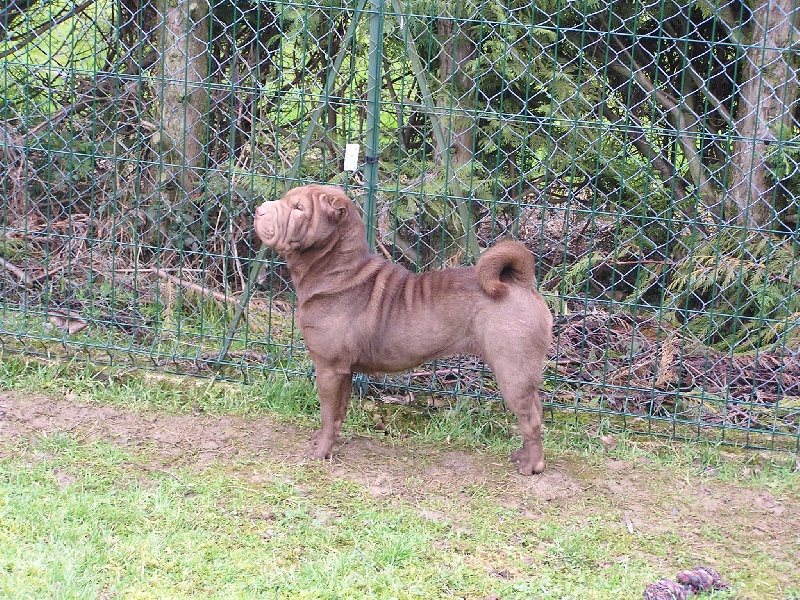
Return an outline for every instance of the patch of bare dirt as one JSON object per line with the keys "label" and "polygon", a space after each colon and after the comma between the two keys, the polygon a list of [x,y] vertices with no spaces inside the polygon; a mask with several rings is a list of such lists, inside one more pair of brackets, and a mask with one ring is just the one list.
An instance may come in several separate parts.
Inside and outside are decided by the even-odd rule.
{"label": "patch of bare dirt", "polygon": [[206,462],[217,459],[233,458],[240,454],[256,452],[288,457],[302,450],[300,440],[273,422],[262,419],[247,419],[235,416],[175,415],[127,411],[117,407],[82,403],[70,398],[59,399],[14,393],[1,393],[0,398],[0,440],[23,436],[44,435],[62,432],[84,441],[102,440],[113,444],[130,447],[155,446],[165,461],[173,463]]}
{"label": "patch of bare dirt", "polygon": [[[86,442],[100,440],[125,447],[154,449],[163,464],[205,464],[212,461],[258,456],[271,460],[291,464],[300,464],[311,433],[308,429],[278,423],[270,417],[245,418],[240,416],[197,414],[170,414],[154,412],[135,412],[113,406],[79,402],[74,397],[56,398],[16,393],[0,393],[0,441],[61,432]],[[443,450],[427,449],[424,457],[416,456],[407,448],[357,435],[343,438],[336,445],[334,459],[326,464],[330,475],[360,484],[375,497],[397,496],[408,497],[435,494],[448,496],[454,493],[471,494],[483,489],[487,494],[507,496],[523,500],[537,498],[547,501],[570,502],[574,495],[582,493],[583,487],[573,477],[569,466],[556,458],[550,462],[545,474],[531,478],[517,474],[511,464],[497,458],[450,448]]]}

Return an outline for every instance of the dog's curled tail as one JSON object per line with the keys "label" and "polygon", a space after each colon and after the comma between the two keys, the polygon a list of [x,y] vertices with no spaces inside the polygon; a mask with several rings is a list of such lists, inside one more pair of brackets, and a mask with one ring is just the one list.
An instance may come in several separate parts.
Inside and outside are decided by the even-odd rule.
{"label": "dog's curled tail", "polygon": [[497,299],[504,297],[508,292],[508,284],[515,284],[530,289],[534,284],[534,258],[530,251],[521,243],[513,240],[507,240],[498,243],[481,254],[476,266],[478,281],[483,290],[490,296]]}

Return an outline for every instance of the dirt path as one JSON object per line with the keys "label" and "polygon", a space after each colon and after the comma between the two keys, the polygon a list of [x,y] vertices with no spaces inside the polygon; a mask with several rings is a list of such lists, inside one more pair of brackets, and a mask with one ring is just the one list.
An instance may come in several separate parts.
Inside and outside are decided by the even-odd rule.
{"label": "dirt path", "polygon": [[[0,440],[63,432],[83,441],[101,440],[122,446],[153,449],[164,466],[196,464],[256,456],[291,464],[300,464],[311,432],[307,429],[279,423],[271,417],[252,418],[198,414],[171,414],[129,411],[113,406],[82,403],[70,398],[54,398],[16,393],[0,393]],[[544,475],[532,478],[515,474],[511,463],[463,451],[426,449],[424,457],[415,456],[413,450],[359,436],[342,439],[336,446],[334,460],[326,463],[331,476],[362,483],[376,496],[395,494],[403,496],[437,493],[448,495],[464,487],[488,486],[497,493],[516,498],[536,497],[549,501],[560,500],[569,501],[583,488],[573,478],[563,462],[555,460]]]}
{"label": "dirt path", "polygon": [[[698,559],[703,559],[703,541],[698,532],[725,522],[727,530],[738,533],[731,543],[749,546],[740,556],[744,565],[749,551],[763,552],[784,564],[800,564],[800,548],[796,532],[800,531],[800,494],[792,492],[776,496],[756,485],[725,484],[714,477],[659,468],[642,459],[635,461],[608,460],[603,462],[581,460],[576,453],[551,454],[545,474],[528,478],[515,473],[508,462],[476,453],[450,449],[420,449],[419,444],[352,437],[337,445],[335,459],[326,463],[327,476],[355,482],[377,497],[394,497],[410,501],[475,494],[476,490],[525,518],[540,518],[555,506],[567,516],[579,514],[619,514],[620,526],[641,534],[675,531],[687,545],[696,544]],[[260,457],[266,462],[299,464],[310,433],[308,429],[281,424],[274,418],[133,412],[112,406],[82,403],[70,398],[55,398],[7,392],[0,394],[0,456],[7,452],[9,443],[19,438],[63,432],[81,441],[101,440],[113,444],[146,450],[161,467],[202,465],[217,461]]]}

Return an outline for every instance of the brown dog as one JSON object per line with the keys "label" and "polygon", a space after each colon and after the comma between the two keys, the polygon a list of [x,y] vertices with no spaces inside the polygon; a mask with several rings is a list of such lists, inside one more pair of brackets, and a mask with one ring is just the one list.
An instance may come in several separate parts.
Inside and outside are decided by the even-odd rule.
{"label": "brown dog", "polygon": [[534,257],[521,243],[506,240],[483,252],[475,267],[462,267],[415,274],[368,251],[364,223],[352,201],[338,187],[311,185],[293,189],[280,200],[262,204],[256,211],[255,230],[262,242],[285,256],[296,290],[298,306],[296,317],[315,367],[321,410],[321,428],[314,436],[306,456],[321,459],[329,457],[344,420],[351,393],[352,375],[356,372],[397,372],[434,359],[455,354],[470,354],[482,357],[494,373],[506,402],[519,421],[524,446],[510,455],[522,474],[542,473],[545,465],[541,436],[542,409],[539,394],[544,358],[551,341],[552,317],[541,296],[534,289]]}

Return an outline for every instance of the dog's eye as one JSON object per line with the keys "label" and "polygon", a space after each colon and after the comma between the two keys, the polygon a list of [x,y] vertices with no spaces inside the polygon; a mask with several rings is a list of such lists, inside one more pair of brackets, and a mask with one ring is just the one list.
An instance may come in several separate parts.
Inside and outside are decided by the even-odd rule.
{"label": "dog's eye", "polygon": [[300,205],[298,204],[293,207],[293,210],[297,210],[302,212],[303,211],[303,207]]}

